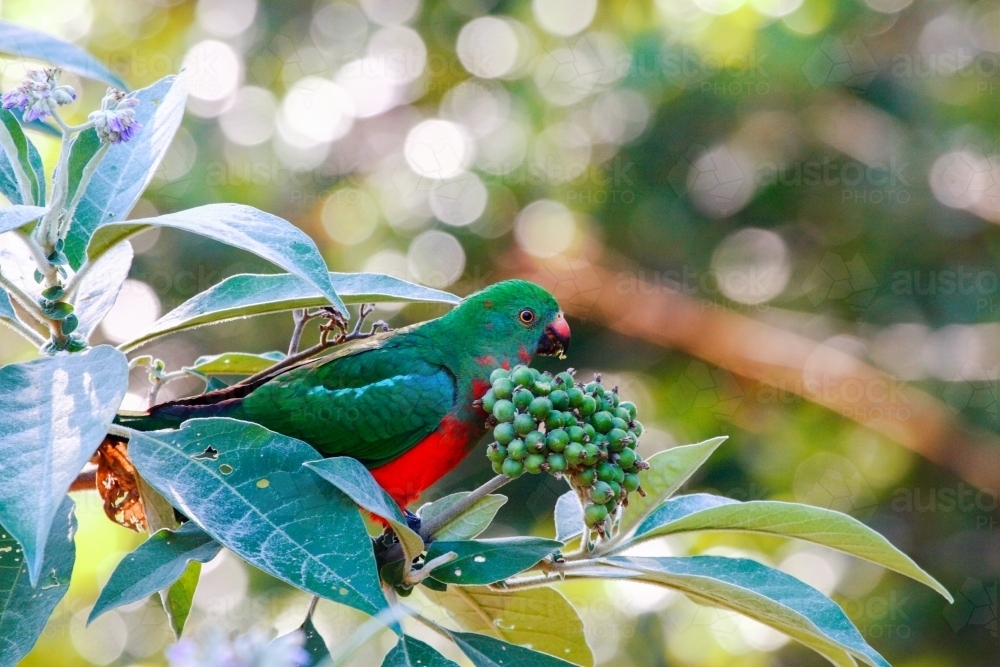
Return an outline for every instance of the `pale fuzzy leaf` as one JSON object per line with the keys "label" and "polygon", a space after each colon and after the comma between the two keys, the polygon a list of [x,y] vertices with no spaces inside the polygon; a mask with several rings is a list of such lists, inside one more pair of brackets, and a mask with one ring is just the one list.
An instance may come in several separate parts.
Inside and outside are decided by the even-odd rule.
{"label": "pale fuzzy leaf", "polygon": [[421,588],[429,599],[445,608],[459,627],[469,631],[490,635],[512,643],[530,645],[535,649],[585,667],[593,667],[594,658],[585,636],[584,625],[576,610],[560,592],[550,587],[543,587],[502,592],[483,587],[466,587],[450,586],[445,593]]}
{"label": "pale fuzzy leaf", "polygon": [[[239,274],[228,278],[185,302],[159,319],[141,336],[122,345],[121,349],[131,351],[161,336],[189,329],[251,316],[329,305],[327,300],[316,288],[291,274]],[[329,278],[339,297],[347,304],[382,302],[419,302],[457,304],[461,299],[451,294],[381,274],[363,273],[355,274],[330,272]]]}
{"label": "pale fuzzy leaf", "polygon": [[[462,514],[447,523],[435,532],[433,536],[435,540],[467,540],[475,538],[485,530],[493,520],[499,510],[507,501],[507,497],[500,494],[492,494],[484,497],[478,501]],[[468,495],[469,492],[459,492],[444,497],[422,506],[418,512],[422,522],[430,522]]]}
{"label": "pale fuzzy leaf", "polygon": [[695,444],[676,447],[660,452],[647,459],[650,469],[639,472],[640,486],[647,495],[630,494],[628,506],[624,509],[619,526],[620,534],[627,534],[649,515],[656,508],[675,493],[705,462],[720,445],[726,440],[727,436],[720,436]]}
{"label": "pale fuzzy leaf", "polygon": [[850,516],[831,510],[802,504],[773,501],[759,501],[741,502],[708,494],[694,494],[669,500],[651,513],[639,526],[629,546],[655,537],[682,532],[709,530],[754,532],[794,538],[828,547],[869,561],[910,577],[930,587],[952,602],[951,593],[881,535]]}
{"label": "pale fuzzy leaf", "polygon": [[50,527],[72,482],[102,441],[127,389],[128,381],[127,362],[123,354],[108,346],[100,346],[81,353],[60,355],[0,367],[0,459],[5,462],[0,493],[0,521],[23,546],[33,583],[39,579]]}
{"label": "pale fuzzy leaf", "polygon": [[575,490],[570,490],[559,497],[555,507],[555,515],[556,539],[564,543],[582,534],[584,526],[584,511],[578,495]]}
{"label": "pale fuzzy leaf", "polygon": [[123,90],[127,90],[126,84],[94,56],[77,46],[47,33],[6,21],[0,21],[0,51],[15,56],[20,59],[37,60],[47,62],[84,77],[94,79]]}
{"label": "pale fuzzy leaf", "polygon": [[130,243],[121,243],[100,257],[82,279],[73,299],[76,314],[79,320],[77,333],[89,339],[92,334],[114,304],[130,269],[133,258],[133,251]]}
{"label": "pale fuzzy leaf", "polygon": [[42,207],[34,206],[12,205],[0,209],[0,234],[19,228],[25,224],[42,216],[48,210]]}

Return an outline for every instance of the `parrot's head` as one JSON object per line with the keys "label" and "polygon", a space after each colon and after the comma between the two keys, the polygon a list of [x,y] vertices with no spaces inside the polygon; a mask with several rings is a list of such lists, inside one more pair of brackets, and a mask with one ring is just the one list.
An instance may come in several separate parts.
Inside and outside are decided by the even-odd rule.
{"label": "parrot's head", "polygon": [[561,355],[568,350],[570,342],[570,329],[555,297],[538,285],[524,280],[507,280],[490,286],[466,298],[451,314],[463,320],[483,343],[483,349],[498,352],[516,362],[527,362],[523,355]]}

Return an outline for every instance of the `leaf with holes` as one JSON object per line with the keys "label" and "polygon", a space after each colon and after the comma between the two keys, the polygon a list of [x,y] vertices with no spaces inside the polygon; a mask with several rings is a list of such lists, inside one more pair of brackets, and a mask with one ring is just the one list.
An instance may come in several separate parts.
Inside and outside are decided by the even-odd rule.
{"label": "leaf with holes", "polygon": [[249,563],[294,586],[374,615],[387,606],[378,579],[371,543],[357,508],[349,497],[302,465],[318,455],[309,445],[254,424],[225,418],[192,419],[175,431],[134,432],[130,437],[129,454],[143,478],[206,532]]}
{"label": "leaf with holes", "polygon": [[128,383],[127,362],[123,354],[108,346],[99,346],[82,353],[48,357],[0,368],[0,460],[17,464],[6,466],[0,492],[0,521],[18,540],[24,549],[32,581],[38,581],[51,525],[71,484],[102,441],[125,394]]}
{"label": "leaf with holes", "polygon": [[479,540],[435,541],[429,546],[426,559],[430,561],[450,552],[456,553],[458,558],[433,570],[432,575],[437,581],[462,585],[483,585],[500,581],[530,568],[562,546],[560,542],[536,537],[513,537]]}
{"label": "leaf with holes", "polygon": [[381,667],[458,667],[453,661],[449,660],[427,644],[405,634],[384,658]]}
{"label": "leaf with holes", "polygon": [[[78,270],[87,258],[89,242],[97,229],[102,225],[125,220],[147,187],[171,144],[183,117],[187,96],[187,88],[184,77],[168,76],[150,86],[129,94],[140,101],[135,110],[136,119],[143,125],[141,131],[130,141],[112,145],[94,172],[76,208],[66,241],[65,252],[73,269]],[[111,246],[102,246],[99,253],[90,254],[93,260]]]}
{"label": "leaf with holes", "polygon": [[73,501],[65,495],[55,515],[46,546],[41,578],[36,588],[30,585],[26,561],[17,542],[4,527],[0,525],[0,666],[13,667],[30,651],[43,630],[50,615],[68,590],[75,558],[74,534],[76,530]]}
{"label": "leaf with holes", "polygon": [[642,574],[641,580],[679,590],[698,602],[736,611],[786,634],[819,652],[837,665],[850,665],[855,658],[873,667],[890,667],[888,663],[869,645],[837,604],[817,590],[789,575],[752,560],[711,556],[673,558],[610,557],[601,561]]}
{"label": "leaf with holes", "polygon": [[624,509],[619,526],[620,534],[627,534],[642,521],[656,508],[675,493],[706,461],[728,437],[720,436],[695,444],[676,447],[657,453],[648,459],[649,469],[639,472],[640,484],[646,495],[630,494],[628,506]]}
{"label": "leaf with holes", "polygon": [[127,85],[96,58],[76,45],[43,32],[5,21],[0,21],[0,51],[23,59],[44,61],[84,77],[97,80],[126,91]]}
{"label": "leaf with holes", "polygon": [[534,649],[585,667],[593,667],[594,658],[586,639],[584,625],[577,611],[559,591],[549,587],[543,587],[506,591],[495,591],[485,587],[449,587],[445,592],[425,590],[425,595],[435,603],[445,608],[458,626],[468,631],[495,636],[513,644],[529,645]]}
{"label": "leaf with holes", "polygon": [[907,556],[898,550],[884,537],[850,516],[832,510],[794,503],[771,501],[741,502],[709,494],[694,494],[673,498],[653,511],[639,526],[625,548],[649,539],[682,532],[710,530],[755,532],[799,539],[859,557],[910,577],[930,587],[952,602],[949,592]]}
{"label": "leaf with holes", "polygon": [[409,527],[398,505],[382,488],[364,465],[355,459],[347,457],[334,457],[306,463],[306,467],[345,493],[362,508],[388,522],[399,540],[405,554],[404,573],[409,570],[409,563],[423,553],[424,543],[421,537]]}
{"label": "leaf with holes", "polygon": [[[480,499],[464,512],[447,523],[436,531],[433,536],[435,540],[471,540],[483,532],[491,523],[499,510],[507,501],[507,497],[499,494],[491,494]],[[465,498],[469,492],[459,492],[441,498],[420,508],[419,513],[422,522],[427,523],[435,519],[459,501]]]}
{"label": "leaf with holes", "polygon": [[[122,350],[131,351],[161,336],[206,325],[225,322],[250,316],[280,312],[301,308],[314,308],[329,304],[326,298],[312,285],[291,274],[239,274],[228,278],[190,299],[162,317],[140,336],[121,345]],[[387,275],[368,273],[351,274],[330,272],[328,277],[341,300],[347,304],[382,302],[416,302],[457,304],[461,299],[455,295],[418,285]]]}
{"label": "leaf with holes", "polygon": [[103,588],[88,618],[88,624],[107,611],[145,598],[157,592],[168,588],[184,574],[190,562],[205,563],[215,558],[222,546],[192,522],[187,522],[176,530],[162,529],[151,536],[141,545],[122,559]]}

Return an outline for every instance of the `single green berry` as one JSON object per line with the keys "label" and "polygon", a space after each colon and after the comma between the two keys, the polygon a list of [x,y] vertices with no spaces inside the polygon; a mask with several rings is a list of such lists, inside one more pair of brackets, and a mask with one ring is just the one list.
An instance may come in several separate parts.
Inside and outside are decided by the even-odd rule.
{"label": "single green berry", "polygon": [[562,428],[564,424],[564,413],[560,412],[557,410],[552,410],[545,419],[546,430],[549,431]]}
{"label": "single green berry", "polygon": [[631,429],[635,434],[637,438],[642,436],[644,429],[642,423],[634,419],[631,425]]}
{"label": "single green berry", "polygon": [[526,411],[534,398],[533,394],[526,389],[519,389],[515,391],[511,400],[519,411]]}
{"label": "single green berry", "polygon": [[556,453],[552,453],[547,456],[547,461],[549,468],[549,472],[554,473],[560,473],[565,471],[568,466],[567,460],[563,454]]}
{"label": "single green berry", "polygon": [[521,461],[516,460],[512,458],[507,458],[502,465],[502,473],[513,479],[520,477],[524,471],[524,466]]}
{"label": "single green berry", "polygon": [[632,416],[626,409],[619,406],[614,409],[612,413],[615,417],[621,419],[626,422],[626,424],[632,420]]}
{"label": "single green berry", "polygon": [[612,488],[608,483],[600,481],[596,481],[590,489],[589,496],[592,501],[597,504],[602,505],[610,500],[614,497]]}
{"label": "single green berry", "polygon": [[494,462],[501,462],[507,458],[507,448],[495,442],[489,445],[487,449],[487,455],[490,460]]}
{"label": "single green berry", "polygon": [[608,483],[612,491],[612,499],[616,499],[620,496],[622,489],[620,484],[616,481],[612,481]]}
{"label": "single green berry", "polygon": [[491,462],[491,466],[495,474],[503,474],[503,462]]}
{"label": "single green berry", "polygon": [[597,410],[597,401],[591,396],[585,395],[582,400],[581,404],[578,409],[582,417],[588,417],[594,414]]}
{"label": "single green berry", "polygon": [[629,413],[629,419],[626,421],[630,421],[635,419],[637,412],[636,406],[633,402],[629,401],[622,401],[618,407],[625,410]]}
{"label": "single green berry", "polygon": [[609,501],[603,506],[608,510],[609,515],[614,513],[618,507],[618,501],[615,499]]}
{"label": "single green berry", "polygon": [[503,368],[497,368],[491,373],[490,378],[490,383],[493,384],[497,382],[500,378],[509,379],[510,377],[510,372]]}
{"label": "single green berry", "polygon": [[514,384],[509,378],[500,378],[492,383],[492,389],[495,395],[499,399],[504,399],[508,400],[513,396]]}
{"label": "single green berry", "polygon": [[596,473],[595,469],[591,467],[592,468],[586,468],[576,473],[573,478],[577,486],[585,488],[592,486],[596,480]]}
{"label": "single green berry", "polygon": [[524,470],[531,474],[539,474],[542,470],[541,466],[546,462],[546,457],[540,454],[529,454],[524,460]]}
{"label": "single green berry", "polygon": [[611,482],[614,478],[614,465],[606,461],[601,461],[596,465],[597,479],[604,482]]}
{"label": "single green berry", "polygon": [[564,451],[571,440],[565,430],[561,429],[554,429],[556,430],[549,431],[546,436],[546,444],[549,450],[556,453]]}
{"label": "single green berry", "polygon": [[541,396],[530,401],[527,410],[537,421],[544,421],[552,410],[552,403],[547,397]]}
{"label": "single green berry", "polygon": [[612,394],[606,393],[599,402],[599,409],[604,411],[613,412],[615,406],[613,402],[609,397]]}
{"label": "single green berry", "polygon": [[550,394],[552,389],[551,382],[543,379],[536,379],[530,388],[534,395],[539,396],[546,396]]}
{"label": "single green berry", "polygon": [[575,425],[566,428],[566,432],[572,442],[579,443],[583,443],[586,436],[586,431],[582,427]]}
{"label": "single green berry", "polygon": [[618,465],[626,469],[630,468],[635,464],[636,456],[634,450],[626,448],[618,453]]}
{"label": "single green berry", "polygon": [[525,436],[532,431],[536,429],[536,422],[528,413],[519,413],[513,420],[513,424],[516,432],[521,436]]}
{"label": "single green berry", "polygon": [[589,505],[584,511],[584,518],[586,525],[590,528],[596,527],[604,521],[608,514],[606,507],[602,504],[595,504],[593,505]]}
{"label": "single green berry", "polygon": [[507,452],[508,458],[518,461],[523,460],[528,454],[525,442],[519,439],[515,439],[507,445]]}
{"label": "single green berry", "polygon": [[488,413],[492,413],[494,407],[498,399],[495,395],[494,391],[491,389],[486,392],[482,398],[482,406],[484,410]]}
{"label": "single green berry", "polygon": [[565,390],[557,389],[550,393],[548,397],[552,404],[554,409],[559,410],[567,410],[570,406],[569,397]]}
{"label": "single green berry", "polygon": [[626,448],[628,436],[626,431],[614,427],[607,435],[608,439],[608,447],[610,452],[619,452]]}
{"label": "single green berry", "polygon": [[610,432],[613,427],[611,414],[605,411],[601,411],[594,414],[591,418],[591,422],[594,427],[599,433],[606,434]]}
{"label": "single green berry", "polygon": [[619,406],[620,399],[617,392],[617,386],[609,392],[605,392],[605,398],[608,398],[612,402],[612,407],[617,408],[618,404]]}
{"label": "single green berry", "polygon": [[540,431],[536,430],[533,430],[526,435],[524,439],[525,444],[529,452],[534,453],[541,453],[545,451],[546,447],[546,435]]}
{"label": "single green berry", "polygon": [[554,383],[561,386],[562,388],[566,389],[574,385],[574,377],[569,371],[565,371],[558,374],[555,378]]}
{"label": "single green berry", "polygon": [[571,386],[566,390],[566,392],[570,402],[570,407],[575,408],[581,407],[585,394],[579,387]]}
{"label": "single green berry", "polygon": [[519,364],[511,373],[511,378],[515,385],[518,385],[522,387],[530,387],[533,383],[535,379],[535,375],[531,368]]}
{"label": "single green berry", "polygon": [[584,447],[583,465],[594,466],[600,459],[600,449],[595,443],[587,443]]}
{"label": "single green berry", "polygon": [[602,397],[605,392],[603,385],[599,381],[594,381],[587,384],[585,387],[586,394],[587,393],[597,397]]}
{"label": "single green berry", "polygon": [[619,485],[623,483],[625,474],[625,470],[618,465],[614,465],[613,470],[613,481],[619,484]]}
{"label": "single green berry", "polygon": [[617,428],[626,431],[629,429],[628,422],[617,417],[612,417],[612,428]]}
{"label": "single green berry", "polygon": [[586,423],[582,426],[588,439],[592,440],[596,437],[597,433],[592,424]]}
{"label": "single green berry", "polygon": [[576,466],[582,464],[585,454],[584,445],[576,442],[572,442],[567,445],[563,452],[569,464]]}
{"label": "single green berry", "polygon": [[516,413],[516,409],[512,402],[508,400],[501,399],[496,401],[493,411],[493,416],[498,422],[505,423],[509,423],[514,421]]}
{"label": "single green berry", "polygon": [[635,492],[639,487],[640,483],[638,475],[629,473],[625,475],[624,480],[622,484],[623,488],[629,493]]}
{"label": "single green berry", "polygon": [[501,423],[496,426],[493,431],[493,436],[498,443],[505,446],[516,438],[516,431],[511,423]]}

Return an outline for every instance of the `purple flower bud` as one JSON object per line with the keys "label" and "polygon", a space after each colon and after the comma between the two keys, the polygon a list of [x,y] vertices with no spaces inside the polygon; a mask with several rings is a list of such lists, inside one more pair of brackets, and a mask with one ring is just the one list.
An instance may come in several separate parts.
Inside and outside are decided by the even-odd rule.
{"label": "purple flower bud", "polygon": [[130,141],[141,128],[141,124],[135,118],[134,108],[138,106],[140,100],[130,97],[126,97],[123,92],[113,88],[109,88],[103,100],[101,109],[93,112],[89,115],[89,120],[92,121],[101,141],[107,143],[122,143]]}
{"label": "purple flower bud", "polygon": [[68,104],[76,100],[76,94],[72,87],[65,85],[57,85],[60,70],[56,68],[49,68],[42,70],[30,70],[17,88],[6,92],[0,98],[4,109],[17,109],[23,113],[25,121],[44,120],[54,112],[57,106]]}

